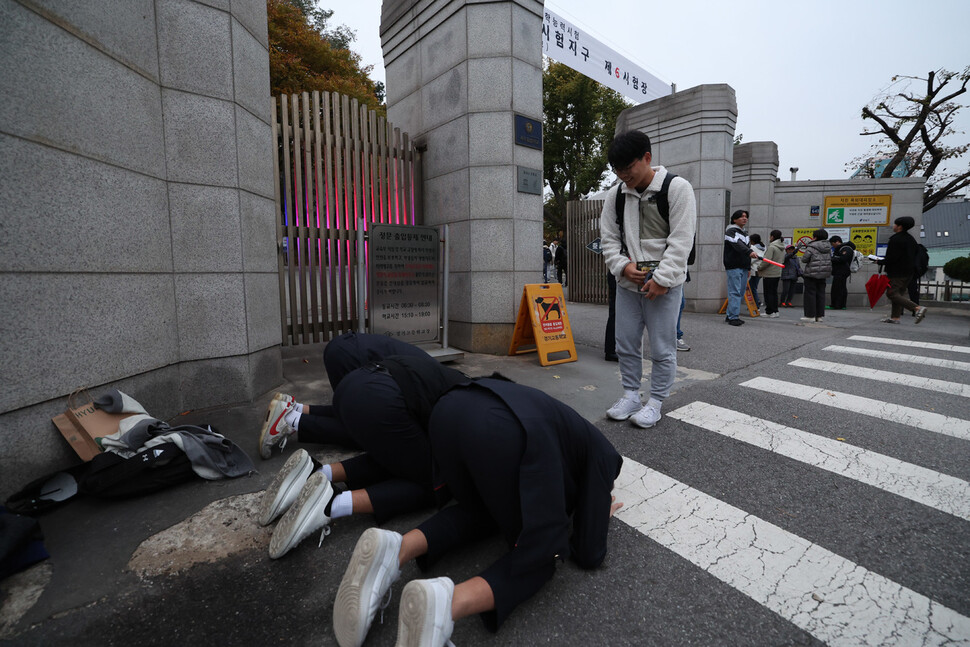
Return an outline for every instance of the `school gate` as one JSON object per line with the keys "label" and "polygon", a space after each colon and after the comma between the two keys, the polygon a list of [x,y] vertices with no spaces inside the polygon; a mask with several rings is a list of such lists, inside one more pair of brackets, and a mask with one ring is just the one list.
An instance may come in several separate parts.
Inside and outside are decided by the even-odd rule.
{"label": "school gate", "polygon": [[274,169],[282,345],[325,342],[346,331],[367,327],[367,296],[366,263],[360,263],[367,254],[366,235],[374,224],[414,225],[420,221],[421,201],[420,156],[405,133],[355,99],[336,93],[317,92],[277,96],[273,101]]}

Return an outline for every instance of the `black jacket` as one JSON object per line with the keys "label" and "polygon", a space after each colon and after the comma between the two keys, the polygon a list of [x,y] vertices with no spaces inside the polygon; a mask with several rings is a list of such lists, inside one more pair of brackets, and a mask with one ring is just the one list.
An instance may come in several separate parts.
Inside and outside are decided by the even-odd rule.
{"label": "black jacket", "polygon": [[348,373],[365,365],[392,355],[401,355],[430,357],[424,350],[395,338],[383,335],[347,332],[331,340],[324,349],[323,354],[324,364],[332,389],[336,390],[337,385]]}
{"label": "black jacket", "polygon": [[607,535],[613,483],[620,471],[623,459],[600,431],[567,405],[534,388],[493,378],[484,378],[467,384],[467,388],[485,388],[501,398],[526,430],[525,447],[520,466],[520,498],[523,527],[513,554],[515,571],[527,572],[557,556],[563,559],[570,556],[581,568],[594,568],[604,560],[607,549]]}
{"label": "black jacket", "polygon": [[832,260],[832,275],[836,277],[848,277],[851,273],[849,267],[854,255],[854,250],[846,244],[843,244],[833,251]]}
{"label": "black jacket", "polygon": [[886,254],[880,263],[883,267],[887,276],[891,278],[910,277],[914,274],[918,249],[916,240],[905,230],[892,235],[889,239]]}
{"label": "black jacket", "polygon": [[725,229],[723,256],[723,264],[725,269],[750,269],[752,260],[750,256],[751,250],[749,246],[749,238],[743,229],[732,223]]}

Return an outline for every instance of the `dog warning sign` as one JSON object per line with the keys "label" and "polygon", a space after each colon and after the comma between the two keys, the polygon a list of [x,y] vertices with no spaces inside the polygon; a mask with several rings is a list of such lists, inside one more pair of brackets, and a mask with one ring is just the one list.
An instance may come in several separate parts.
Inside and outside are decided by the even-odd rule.
{"label": "dog warning sign", "polygon": [[545,366],[567,362],[576,361],[577,357],[566,310],[566,305],[561,285],[557,283],[549,284],[528,284],[524,286],[509,355],[513,355],[531,352],[538,352],[541,364]]}

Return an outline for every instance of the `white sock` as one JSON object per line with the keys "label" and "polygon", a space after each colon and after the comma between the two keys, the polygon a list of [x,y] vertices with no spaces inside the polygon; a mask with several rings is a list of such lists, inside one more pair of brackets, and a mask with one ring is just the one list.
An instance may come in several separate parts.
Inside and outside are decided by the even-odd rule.
{"label": "white sock", "polygon": [[295,409],[298,413],[302,415],[303,413],[303,409],[304,405],[299,403],[294,402],[293,405]]}
{"label": "white sock", "polygon": [[287,425],[293,429],[298,430],[299,421],[301,413],[292,408],[284,415],[284,419]]}
{"label": "white sock", "polygon": [[335,519],[352,515],[353,511],[352,496],[351,492],[347,491],[348,492],[343,492],[335,496],[331,504],[331,519]]}
{"label": "white sock", "polygon": [[625,391],[626,398],[630,400],[636,401],[640,401],[640,395],[639,391],[631,391],[627,390],[629,391]]}
{"label": "white sock", "polygon": [[325,464],[319,469],[326,477],[328,481],[333,481],[333,475],[331,466],[329,464]]}
{"label": "white sock", "polygon": [[650,398],[647,403],[647,405],[655,408],[659,411],[661,410],[663,402],[660,400],[654,398]]}

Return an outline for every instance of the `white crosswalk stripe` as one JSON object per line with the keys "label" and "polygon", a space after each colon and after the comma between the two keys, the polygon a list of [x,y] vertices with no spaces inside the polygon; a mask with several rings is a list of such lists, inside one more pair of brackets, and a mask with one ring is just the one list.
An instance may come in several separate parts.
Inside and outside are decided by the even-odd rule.
{"label": "white crosswalk stripe", "polygon": [[757,389],[779,395],[790,397],[902,424],[970,441],[970,421],[914,408],[835,391],[763,377],[757,377],[740,384],[740,386]]}
{"label": "white crosswalk stripe", "polygon": [[615,515],[627,524],[830,645],[927,645],[962,644],[970,639],[970,618],[819,546],[626,457],[613,493],[625,504]]}
{"label": "white crosswalk stripe", "polygon": [[848,364],[831,362],[809,358],[799,358],[789,363],[790,365],[878,381],[965,397],[970,397],[970,385],[942,380],[880,370]]}
{"label": "white crosswalk stripe", "polygon": [[669,413],[668,416],[717,433],[873,486],[970,521],[970,483],[959,479],[838,441],[823,437],[708,403],[695,401]]}
{"label": "white crosswalk stripe", "polygon": [[824,347],[824,351],[850,355],[857,355],[874,358],[928,365],[948,369],[970,371],[970,362],[966,362],[898,353],[836,345]]}
{"label": "white crosswalk stripe", "polygon": [[901,339],[877,337],[860,335],[855,335],[848,337],[848,341],[863,341],[872,343],[905,346],[915,348],[920,348],[950,352],[970,354],[970,346],[962,346],[919,341],[917,340]]}
{"label": "white crosswalk stripe", "polygon": [[[855,345],[835,344],[823,348],[839,358],[798,357],[788,363],[807,384],[774,378],[771,366],[758,377],[744,380],[737,386],[767,394],[771,401],[756,399],[752,406],[767,413],[757,417],[710,401],[696,400],[664,414],[668,418],[747,445],[747,452],[768,452],[856,482],[859,493],[867,488],[925,506],[925,515],[952,515],[939,523],[956,539],[962,531],[956,526],[970,522],[970,482],[952,454],[938,463],[955,470],[951,475],[925,466],[938,464],[932,450],[913,463],[892,451],[908,451],[914,446],[889,434],[907,427],[965,441],[970,440],[970,381],[966,377],[970,362],[934,357],[933,353],[968,354],[970,347],[854,334],[846,339]],[[689,476],[682,482],[626,457],[613,494],[624,503],[616,518],[829,645],[970,645],[970,615],[958,592],[945,586],[926,588],[917,575],[919,568],[890,571],[899,583],[877,572],[883,568],[896,568],[878,559],[855,562],[838,554],[840,543],[824,533],[806,539],[745,511],[743,503],[732,505],[692,487]],[[797,418],[771,419],[779,398],[790,398],[853,414],[853,423],[869,432],[868,441],[879,443],[879,452],[797,428]],[[923,409],[890,402],[900,393],[920,393],[906,402],[927,401]],[[866,365],[885,360],[900,362],[900,370],[880,370]],[[876,508],[891,511],[894,499],[882,495]],[[903,514],[922,518],[919,508],[910,503]],[[870,433],[887,429],[885,438]],[[924,375],[907,373],[907,365]],[[866,397],[877,392],[885,400]],[[923,377],[931,366],[933,377]]]}

